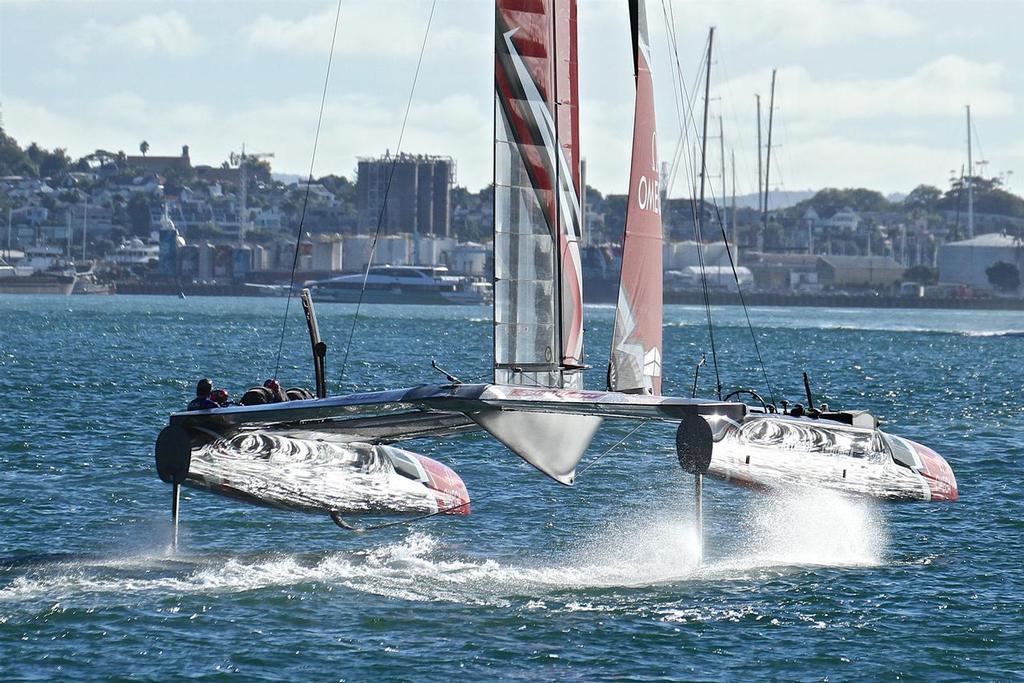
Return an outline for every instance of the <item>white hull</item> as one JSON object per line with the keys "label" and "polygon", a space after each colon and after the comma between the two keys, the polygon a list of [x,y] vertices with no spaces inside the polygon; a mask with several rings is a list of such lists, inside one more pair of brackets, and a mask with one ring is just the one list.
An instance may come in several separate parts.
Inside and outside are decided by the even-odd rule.
{"label": "white hull", "polygon": [[748,419],[740,426],[730,425],[714,446],[708,475],[734,484],[765,490],[790,491],[796,488],[829,489],[851,494],[891,500],[957,500],[958,491],[952,471],[940,456],[920,444],[873,429],[858,429],[830,421],[757,415]]}

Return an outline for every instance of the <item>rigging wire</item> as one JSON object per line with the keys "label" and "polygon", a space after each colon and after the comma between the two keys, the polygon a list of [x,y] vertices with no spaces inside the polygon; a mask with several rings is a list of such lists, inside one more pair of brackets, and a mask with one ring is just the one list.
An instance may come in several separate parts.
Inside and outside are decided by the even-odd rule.
{"label": "rigging wire", "polygon": [[721,212],[716,203],[715,209],[722,233],[722,237],[729,260],[741,305],[746,319],[747,326],[750,332],[759,365],[765,382],[768,388],[772,404],[775,404],[774,390],[768,376],[756,335],[754,331],[738,275],[737,267],[733,257]]}
{"label": "rigging wire", "polygon": [[704,205],[707,174],[708,169],[706,161],[707,133],[707,124],[711,67],[711,57],[713,42],[713,27],[709,32],[707,44],[707,53],[705,77],[705,88],[703,118],[703,132],[701,138],[701,162],[700,189],[697,209],[699,221],[695,222],[694,229],[697,245],[698,261],[701,273],[702,288],[708,326],[708,330],[716,381],[716,392],[720,401],[722,397],[722,385],[715,341],[713,319],[710,301],[710,297],[703,251],[703,233],[705,209]]}
{"label": "rigging wire", "polygon": [[417,83],[436,6],[438,0],[433,0],[430,9],[407,102],[394,157],[389,172],[374,234],[355,311],[350,328],[340,372],[339,383],[343,382],[353,340],[356,326],[359,316],[376,247],[378,242],[386,212],[387,203],[396,167],[401,155],[401,147],[404,137]]}
{"label": "rigging wire", "polygon": [[[670,3],[667,7],[665,1],[662,0],[662,8],[667,28],[666,35],[667,47],[669,52],[674,98],[680,137],[673,154],[666,185],[666,197],[670,196],[681,163],[689,178],[691,192],[695,192],[692,182],[694,174],[686,150],[688,146],[690,130],[685,121],[692,123],[694,105],[700,75],[703,71],[704,60],[706,55],[702,52],[698,65],[694,72],[694,81],[691,88],[687,88],[678,52],[675,26],[674,9]],[[680,112],[688,114],[690,118],[686,119]],[[694,137],[698,136],[694,125]]]}
{"label": "rigging wire", "polygon": [[294,283],[304,224],[313,177],[313,173],[329,82],[342,6],[342,0],[338,0],[327,66],[322,93],[312,151],[308,176],[297,230],[286,305],[282,320],[280,337],[273,376],[275,381],[279,373],[290,303],[293,297]]}
{"label": "rigging wire", "polygon": [[[722,231],[722,236],[739,297],[761,371],[773,403],[775,403],[774,390],[768,376],[758,341],[752,323],[742,290],[735,261],[733,256],[718,202],[714,202],[716,216]],[[697,211],[703,212],[703,207],[697,207],[693,204],[694,222],[698,240],[698,256],[705,293],[705,303],[711,337],[712,353],[717,378],[718,372],[713,333],[711,329],[711,318],[710,305],[706,288],[706,275],[704,271],[703,257],[698,224]],[[675,61],[676,71],[684,93],[686,88],[678,55],[678,45],[674,25],[674,14],[670,0],[668,10],[663,0],[662,5],[668,27],[667,36]],[[693,117],[692,100],[687,96],[687,101],[690,105],[688,121],[695,128],[696,124]],[[707,173],[706,160],[702,159],[702,174]],[[705,64],[706,59],[702,59],[701,65],[706,68],[710,68],[710,64]],[[711,197],[715,199],[714,188],[710,187]],[[722,383],[718,379],[719,395]]]}

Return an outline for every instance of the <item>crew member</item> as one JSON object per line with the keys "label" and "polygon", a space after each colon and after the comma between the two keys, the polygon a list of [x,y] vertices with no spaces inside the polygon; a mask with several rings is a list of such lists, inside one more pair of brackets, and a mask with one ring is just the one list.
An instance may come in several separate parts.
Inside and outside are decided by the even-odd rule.
{"label": "crew member", "polygon": [[285,402],[289,400],[288,397],[282,388],[279,382],[275,379],[272,378],[265,381],[263,386],[271,392],[272,396],[269,402]]}
{"label": "crew member", "polygon": [[215,389],[211,394],[211,400],[216,403],[220,407],[224,407],[230,404],[229,395],[226,389]]}
{"label": "crew member", "polygon": [[211,409],[219,407],[217,403],[211,398],[213,388],[211,380],[207,378],[203,378],[197,383],[196,392],[196,397],[188,404],[187,411]]}

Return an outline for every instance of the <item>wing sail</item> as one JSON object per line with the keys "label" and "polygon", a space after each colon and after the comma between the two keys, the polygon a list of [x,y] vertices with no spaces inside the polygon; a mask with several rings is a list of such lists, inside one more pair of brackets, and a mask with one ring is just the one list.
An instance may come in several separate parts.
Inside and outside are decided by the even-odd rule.
{"label": "wing sail", "polygon": [[496,4],[494,177],[495,193],[494,289],[495,345],[495,381],[500,384],[524,384],[554,387],[581,387],[582,341],[582,278],[579,249],[580,213],[575,0],[498,0]]}
{"label": "wing sail", "polygon": [[650,67],[650,53],[644,0],[630,0],[630,11],[636,84],[634,124],[629,196],[623,244],[623,253],[609,372],[609,389],[614,391],[660,395],[662,383],[662,322],[663,294],[662,253],[663,235],[653,83]]}

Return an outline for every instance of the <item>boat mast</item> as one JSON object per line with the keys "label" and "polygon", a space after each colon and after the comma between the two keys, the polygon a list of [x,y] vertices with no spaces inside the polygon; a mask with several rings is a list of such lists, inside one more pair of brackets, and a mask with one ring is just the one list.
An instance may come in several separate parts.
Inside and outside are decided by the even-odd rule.
{"label": "boat mast", "polygon": [[700,160],[701,166],[697,219],[695,232],[698,261],[701,272],[701,276],[705,307],[707,316],[709,338],[716,378],[716,394],[721,401],[722,385],[717,359],[714,336],[714,328],[712,319],[702,236],[705,192],[708,119],[708,111],[710,99],[710,82],[714,33],[715,29],[712,26],[709,30],[708,46],[706,60],[706,72]]}
{"label": "boat mast", "polygon": [[774,108],[774,99],[776,76],[776,70],[772,69],[772,74],[769,107],[769,115],[767,137],[767,143],[764,178],[763,211],[762,243],[767,232],[768,222],[768,204],[770,177],[770,163],[772,143],[773,120]]}
{"label": "boat mast", "polygon": [[[706,159],[707,151],[708,112],[711,66],[714,26],[709,29],[706,76],[701,145],[700,163],[698,217],[698,237],[702,237],[705,191],[705,183],[707,167]],[[698,248],[700,249],[700,239],[698,239]]]}
{"label": "boat mast", "polygon": [[966,105],[967,143],[967,173],[965,177],[965,181],[967,185],[967,201],[968,223],[968,238],[974,238],[973,183],[972,137],[971,120],[971,112],[970,105]]}
{"label": "boat mast", "polygon": [[736,238],[736,176],[735,153],[734,149],[730,149],[731,183],[731,209],[730,232],[733,236],[734,241]]}
{"label": "boat mast", "polygon": [[[757,196],[757,206],[759,211],[763,203],[762,197],[763,179],[762,156],[762,129],[761,106],[761,99],[759,94],[755,94],[757,115],[757,157],[758,173]],[[757,249],[759,253],[763,253],[764,247],[764,237],[763,233],[759,228],[757,236]]]}
{"label": "boat mast", "polygon": [[[723,119],[719,115],[720,168],[721,174],[721,202],[724,206],[726,194],[726,170],[724,146]],[[724,219],[723,221],[723,228],[724,226]]]}
{"label": "boat mast", "polygon": [[[715,203],[722,207],[719,217],[719,221],[724,235],[726,232],[726,212],[725,208],[726,188],[726,174],[724,144],[723,119],[720,115],[718,118],[719,124],[720,161],[721,192],[719,201]],[[722,275],[721,270],[721,259],[719,259],[717,272],[718,280],[718,284],[721,285],[721,279]]]}

